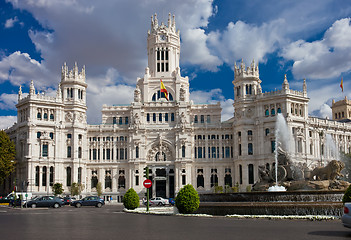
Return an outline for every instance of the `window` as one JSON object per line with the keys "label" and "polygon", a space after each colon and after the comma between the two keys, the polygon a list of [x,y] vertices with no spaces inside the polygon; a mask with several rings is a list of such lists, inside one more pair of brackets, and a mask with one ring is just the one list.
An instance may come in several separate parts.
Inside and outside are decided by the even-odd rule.
{"label": "window", "polygon": [[67,186],[71,186],[71,167],[67,167],[66,170],[66,184]]}
{"label": "window", "polygon": [[67,134],[67,139],[71,139],[72,137],[72,135],[71,134]]}
{"label": "window", "polygon": [[266,128],[265,131],[265,135],[268,136],[270,131],[269,128]]}
{"label": "window", "polygon": [[110,188],[108,189],[112,189],[112,181],[111,174],[111,170],[106,170],[105,173],[105,189]]}
{"label": "window", "polygon": [[40,175],[39,170],[40,170],[38,165],[37,167],[36,165],[35,176],[35,186],[39,186],[39,178],[40,176],[39,173]]}
{"label": "window", "polygon": [[247,136],[252,136],[252,130],[248,130],[247,134],[249,135]]}
{"label": "window", "polygon": [[39,111],[37,114],[37,119],[40,120],[41,120],[42,116],[41,118],[41,113]]}
{"label": "window", "polygon": [[198,123],[198,116],[196,114],[194,117],[194,123]]}
{"label": "window", "polygon": [[211,122],[211,118],[210,115],[207,115],[207,123],[210,123]]}
{"label": "window", "polygon": [[93,160],[96,160],[97,158],[97,149],[93,149]]}
{"label": "window", "polygon": [[50,175],[49,180],[50,184],[49,182],[50,186],[53,186],[54,182],[54,167],[50,167]]}
{"label": "window", "polygon": [[37,132],[37,138],[40,138],[41,136],[41,132]]}
{"label": "window", "polygon": [[113,117],[113,124],[117,124],[117,118],[115,117]]}
{"label": "window", "polygon": [[182,185],[186,185],[186,175],[182,175]]}
{"label": "window", "polygon": [[171,121],[172,123],[175,119],[174,113],[171,113]]}
{"label": "window", "polygon": [[122,117],[119,117],[119,125],[122,125],[123,123]]}
{"label": "window", "polygon": [[125,117],[125,124],[128,125],[129,123],[129,118],[127,117]]}
{"label": "window", "polygon": [[46,186],[47,184],[47,168],[45,165],[42,170],[42,186]]}
{"label": "window", "polygon": [[281,113],[281,108],[278,108],[277,111],[277,113]]}
{"label": "window", "polygon": [[162,113],[159,113],[159,122],[162,122]]}
{"label": "window", "polygon": [[239,165],[239,178],[240,184],[243,184],[243,180],[242,169],[242,165]]}
{"label": "window", "polygon": [[253,144],[252,143],[248,143],[248,155],[253,155]]}
{"label": "window", "polygon": [[48,157],[48,144],[46,143],[44,143],[42,147],[42,156],[44,157]]}
{"label": "window", "polygon": [[254,168],[253,164],[249,164],[248,167],[249,182],[249,184],[254,184]]}
{"label": "window", "polygon": [[265,116],[269,116],[269,110],[267,108],[265,111]]}
{"label": "window", "polygon": [[81,182],[82,176],[82,169],[80,166],[78,169],[78,183],[81,184],[82,180]]}
{"label": "window", "polygon": [[[202,187],[204,188],[204,179],[203,175],[198,175],[197,178],[197,188]],[[201,174],[203,170],[204,169],[199,169],[198,170],[199,173],[199,170],[201,170]]]}
{"label": "window", "polygon": [[271,153],[274,153],[275,151],[276,146],[276,142],[275,141],[271,141]]}
{"label": "window", "polygon": [[211,150],[212,154],[212,158],[216,158],[216,147],[212,147]]}
{"label": "window", "polygon": [[201,115],[200,118],[201,123],[204,123],[204,115]]}
{"label": "window", "polygon": [[82,158],[82,148],[80,147],[78,147],[78,158]]}
{"label": "window", "polygon": [[136,158],[139,158],[139,148],[140,147],[136,146]]}
{"label": "window", "polygon": [[168,113],[165,113],[165,121],[168,122]]}
{"label": "window", "polygon": [[238,149],[239,147],[239,156],[243,155],[242,154],[242,148],[240,143]]}
{"label": "window", "polygon": [[153,122],[156,122],[156,113],[153,113]]}
{"label": "window", "polygon": [[273,107],[271,110],[271,115],[274,116],[275,114],[275,109]]}
{"label": "window", "polygon": [[67,146],[67,158],[71,158],[71,146]]}
{"label": "window", "polygon": [[211,188],[215,186],[218,186],[218,182],[217,169],[211,169],[211,185],[210,183]]}
{"label": "window", "polygon": [[225,158],[230,158],[230,150],[229,146],[226,146],[225,149]]}
{"label": "window", "polygon": [[48,120],[48,115],[49,114],[45,113],[44,113],[43,117],[44,115],[44,120]]}
{"label": "window", "polygon": [[185,146],[183,144],[182,149],[182,157],[185,158]]}
{"label": "window", "polygon": [[111,149],[106,149],[106,159],[109,160],[111,159]]}
{"label": "window", "polygon": [[54,133],[52,132],[50,132],[49,135],[52,140],[54,137]]}
{"label": "window", "polygon": [[198,147],[197,152],[197,157],[199,158],[203,158],[202,152],[202,150],[203,152],[202,147]]}

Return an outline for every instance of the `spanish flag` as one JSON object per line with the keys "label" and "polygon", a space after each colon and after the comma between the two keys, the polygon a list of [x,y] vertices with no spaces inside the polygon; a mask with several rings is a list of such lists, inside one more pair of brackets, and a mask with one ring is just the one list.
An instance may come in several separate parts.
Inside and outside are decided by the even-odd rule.
{"label": "spanish flag", "polygon": [[343,78],[341,78],[341,81],[340,86],[342,90],[343,93]]}
{"label": "spanish flag", "polygon": [[168,97],[168,93],[162,81],[162,79],[160,79],[161,83],[161,99],[163,97],[167,99],[167,101],[169,101]]}

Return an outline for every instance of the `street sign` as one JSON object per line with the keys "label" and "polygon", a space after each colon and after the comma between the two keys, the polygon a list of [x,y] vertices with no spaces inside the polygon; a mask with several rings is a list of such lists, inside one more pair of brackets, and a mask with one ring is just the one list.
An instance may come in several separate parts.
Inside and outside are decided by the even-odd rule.
{"label": "street sign", "polygon": [[144,187],[146,188],[150,188],[152,185],[152,181],[148,179],[146,179],[143,183]]}

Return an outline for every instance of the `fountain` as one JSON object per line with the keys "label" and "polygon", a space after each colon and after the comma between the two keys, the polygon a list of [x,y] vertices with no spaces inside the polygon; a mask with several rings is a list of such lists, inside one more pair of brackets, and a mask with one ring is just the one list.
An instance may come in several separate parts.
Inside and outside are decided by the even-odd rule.
{"label": "fountain", "polygon": [[286,188],[283,186],[279,186],[278,183],[278,147],[283,147],[288,150],[290,146],[290,132],[283,116],[281,113],[278,113],[276,123],[275,135],[276,139],[275,146],[275,185],[272,186],[268,188],[268,191],[271,192],[282,191],[286,191]]}

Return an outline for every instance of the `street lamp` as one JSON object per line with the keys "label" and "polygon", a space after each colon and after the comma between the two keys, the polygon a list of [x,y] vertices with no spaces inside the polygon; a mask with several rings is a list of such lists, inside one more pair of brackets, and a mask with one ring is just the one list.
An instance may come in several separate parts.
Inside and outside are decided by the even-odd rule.
{"label": "street lamp", "polygon": [[324,131],[322,130],[319,131],[320,143],[320,155],[321,159],[320,166],[324,165],[323,164],[322,155],[323,157],[323,141],[322,141],[324,137]]}

